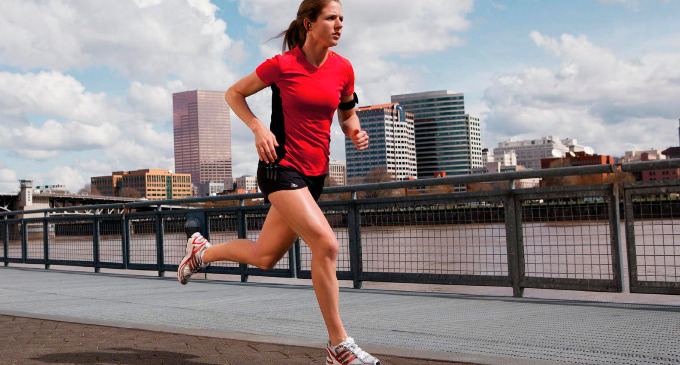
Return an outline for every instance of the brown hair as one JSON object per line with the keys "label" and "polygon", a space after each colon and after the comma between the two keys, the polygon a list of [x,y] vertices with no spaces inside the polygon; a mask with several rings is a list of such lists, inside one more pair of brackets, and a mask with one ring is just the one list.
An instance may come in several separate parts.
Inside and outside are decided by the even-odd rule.
{"label": "brown hair", "polygon": [[282,51],[291,50],[298,46],[303,45],[306,39],[307,30],[304,24],[305,19],[312,21],[316,20],[325,6],[332,1],[340,2],[340,0],[303,0],[300,5],[298,10],[296,19],[291,22],[288,29],[279,34],[274,38],[284,37]]}

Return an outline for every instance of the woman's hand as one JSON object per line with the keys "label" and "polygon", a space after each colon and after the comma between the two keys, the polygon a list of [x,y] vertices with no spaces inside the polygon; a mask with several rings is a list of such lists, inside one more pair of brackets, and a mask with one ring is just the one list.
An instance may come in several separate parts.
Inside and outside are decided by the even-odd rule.
{"label": "woman's hand", "polygon": [[351,139],[354,143],[357,150],[362,151],[367,149],[368,147],[369,141],[369,137],[367,133],[365,131],[361,130],[357,130],[353,135],[352,133]]}
{"label": "woman's hand", "polygon": [[277,158],[275,147],[278,147],[279,145],[274,134],[268,129],[263,127],[258,129],[254,132],[255,138],[255,143],[256,147],[260,160],[269,163],[275,162]]}

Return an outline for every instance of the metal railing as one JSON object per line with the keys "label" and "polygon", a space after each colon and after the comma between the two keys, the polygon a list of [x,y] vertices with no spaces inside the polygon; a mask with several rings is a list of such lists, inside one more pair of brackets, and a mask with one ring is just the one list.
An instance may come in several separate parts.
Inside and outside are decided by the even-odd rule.
{"label": "metal railing", "polygon": [[[621,292],[628,276],[630,292],[680,294],[680,180],[544,187],[514,190],[514,181],[529,178],[547,178],[680,168],[680,160],[662,160],[653,162],[575,167],[493,174],[457,176],[445,178],[327,188],[324,192],[338,198],[319,203],[340,243],[336,274],[340,280],[352,280],[357,289],[366,281],[513,287],[514,296],[522,296],[525,288]],[[139,202],[0,213],[0,238],[4,244],[0,261],[8,263],[85,266],[98,271],[103,268],[157,271],[159,275],[175,270],[184,253],[185,237],[183,226],[188,217],[197,217],[202,222],[204,235],[214,243],[240,238],[257,239],[269,207],[265,205],[246,205],[262,194],[248,194],[175,200]],[[240,275],[243,282],[250,276],[311,278],[311,250],[299,239],[271,272],[238,263],[214,262],[205,272]],[[510,188],[485,191],[376,197],[360,197],[380,190],[423,191],[429,187],[507,181]],[[624,273],[624,256],[628,259],[628,272]],[[37,218],[25,218],[30,214],[44,214]],[[231,202],[231,206],[214,206]],[[620,230],[623,217],[625,230]],[[170,203],[174,209],[164,209]]]}

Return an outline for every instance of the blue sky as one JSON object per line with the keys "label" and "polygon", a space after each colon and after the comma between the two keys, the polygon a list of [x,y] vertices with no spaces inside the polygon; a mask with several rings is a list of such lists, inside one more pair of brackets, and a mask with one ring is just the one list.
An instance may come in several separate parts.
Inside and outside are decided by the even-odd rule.
{"label": "blue sky", "polygon": [[[628,150],[670,147],[679,143],[677,133],[680,99],[680,0],[489,1],[457,0],[344,0],[345,29],[338,52],[353,62],[361,105],[389,102],[391,94],[445,89],[466,94],[466,112],[482,118],[484,147],[493,148],[501,140],[535,138],[550,135],[573,138],[602,154],[621,155]],[[299,0],[84,0],[74,1],[4,0],[0,6],[0,122],[0,192],[17,191],[19,179],[33,179],[35,185],[64,184],[74,193],[93,177],[114,171],[148,168],[173,168],[171,93],[193,89],[222,90],[250,72],[265,59],[280,51],[280,39],[266,42],[291,22]],[[251,132],[232,115],[232,149],[235,176],[254,173],[257,159]],[[249,98],[253,110],[265,123],[269,122],[269,90]],[[334,125],[331,158],[344,160],[343,135]]]}

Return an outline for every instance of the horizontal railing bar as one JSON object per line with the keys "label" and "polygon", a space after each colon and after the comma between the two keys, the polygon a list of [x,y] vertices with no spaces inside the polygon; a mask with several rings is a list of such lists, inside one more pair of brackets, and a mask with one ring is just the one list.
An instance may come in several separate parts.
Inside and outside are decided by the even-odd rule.
{"label": "horizontal railing bar", "polygon": [[528,170],[513,172],[509,172],[486,174],[460,175],[441,178],[425,179],[358,185],[325,188],[324,193],[330,194],[334,193],[367,191],[422,187],[441,185],[447,185],[471,183],[518,180],[532,178],[541,178],[565,176],[612,173],[616,171],[614,165],[593,165],[589,166],[584,166],[557,168],[538,170]]}
{"label": "horizontal railing bar", "polygon": [[380,272],[364,272],[360,275],[360,279],[365,281],[384,282],[414,283],[423,284],[458,285],[489,286],[495,286],[506,287],[511,286],[511,280],[509,276],[472,275],[448,274],[428,274],[406,273]]}
{"label": "horizontal railing bar", "polygon": [[521,285],[526,288],[545,289],[575,290],[588,291],[618,292],[618,287],[613,279],[580,279],[558,278],[530,277],[526,277],[521,281]]}
{"label": "horizontal railing bar", "polygon": [[[635,162],[618,165],[612,164],[569,167],[486,174],[460,175],[441,178],[366,184],[324,188],[324,194],[409,188],[487,182],[509,181],[533,178],[545,178],[565,176],[600,174],[612,173],[616,172],[619,165],[623,172],[633,172],[649,170],[672,168],[680,168],[680,158],[655,161]],[[141,201],[129,203],[122,203],[68,207],[21,211],[0,212],[0,216],[23,214],[64,212],[83,210],[100,209],[127,209],[147,207],[156,207],[160,205],[171,205],[211,202],[245,200],[263,198],[262,192],[252,194],[243,194],[175,199]]]}
{"label": "horizontal railing bar", "polygon": [[626,172],[636,172],[652,170],[670,169],[675,168],[680,168],[680,159],[664,159],[666,160],[661,160],[638,162],[634,162],[626,163],[621,165],[621,171]]}

